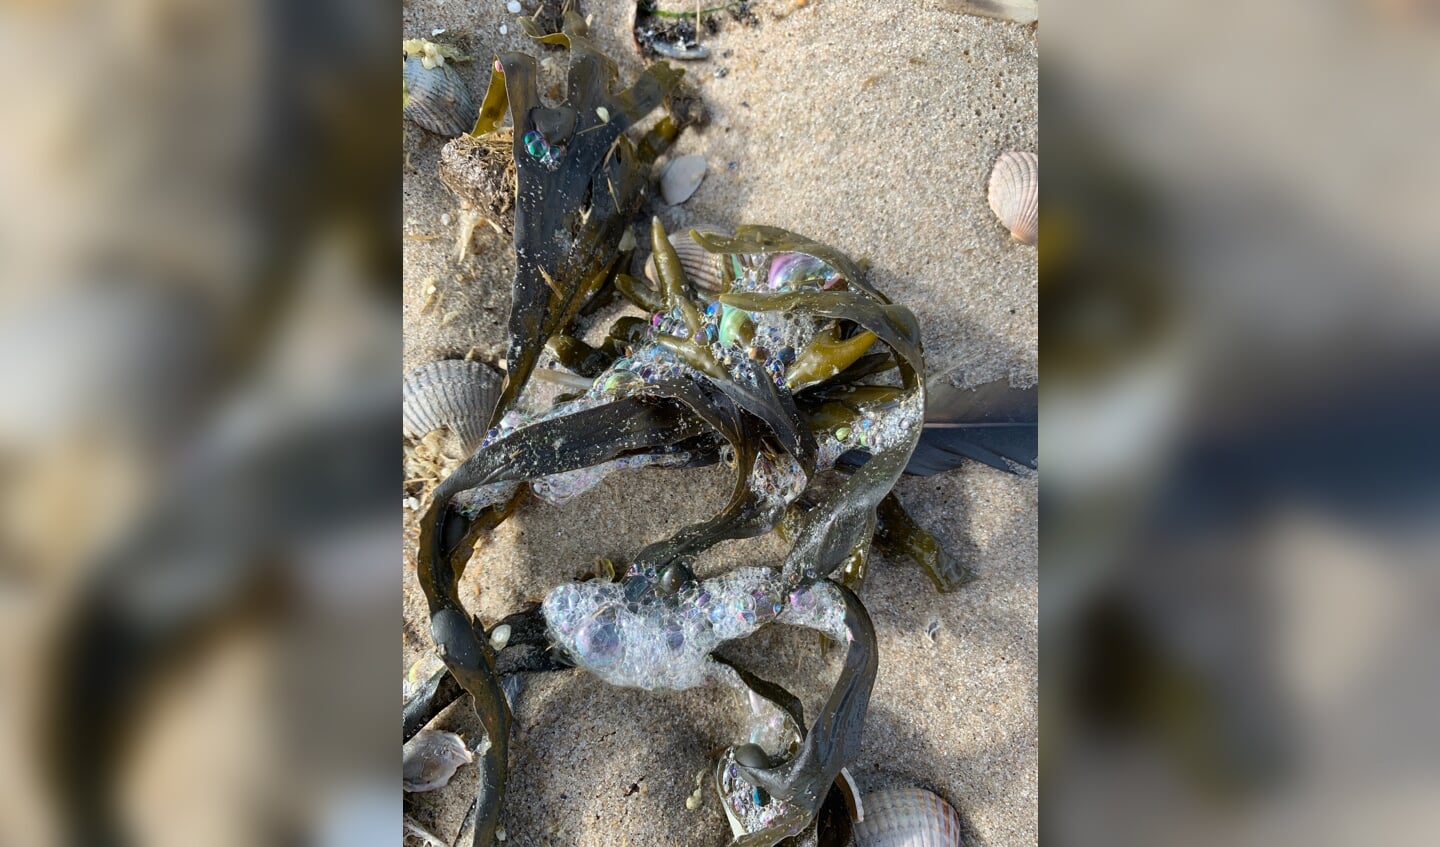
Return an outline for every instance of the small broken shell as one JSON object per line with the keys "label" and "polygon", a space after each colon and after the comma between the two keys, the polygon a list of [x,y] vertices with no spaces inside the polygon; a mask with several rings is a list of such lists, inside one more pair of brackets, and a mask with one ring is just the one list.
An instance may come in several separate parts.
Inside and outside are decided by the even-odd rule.
{"label": "small broken shell", "polygon": [[864,817],[853,825],[856,847],[963,847],[959,814],[946,801],[929,791],[917,788],[904,788],[878,791],[865,796]]}
{"label": "small broken shell", "polygon": [[434,790],[446,786],[460,766],[474,762],[474,755],[459,736],[452,732],[436,730],[422,730],[405,743],[403,750],[403,790],[407,792],[422,792]]}
{"label": "small broken shell", "polygon": [[942,0],[940,8],[950,11],[1025,24],[1031,24],[1038,21],[1038,0]]}
{"label": "small broken shell", "polygon": [[[690,229],[668,234],[668,239],[676,251],[688,282],[699,290],[715,293],[721,291],[722,287],[719,264],[722,257],[708,252],[691,238]],[[647,279],[659,290],[660,286],[654,267],[653,255],[645,261],[644,272]],[[704,232],[721,232],[718,227],[700,226],[692,228]]]}
{"label": "small broken shell", "polygon": [[1038,155],[1030,152],[1009,151],[1001,155],[997,161],[990,177],[988,189],[989,205],[1001,222],[1010,232],[1015,239],[1029,245],[1037,244],[1038,237]]}
{"label": "small broken shell", "polygon": [[710,49],[701,45],[689,45],[682,43],[672,44],[659,40],[651,41],[649,46],[658,54],[663,57],[683,61],[693,61],[704,60],[710,56]]}
{"label": "small broken shell", "polygon": [[464,80],[454,68],[443,64],[427,69],[421,58],[409,56],[404,59],[404,116],[427,130],[448,137],[458,136],[472,129],[478,117],[478,109]]}
{"label": "small broken shell", "polygon": [[459,360],[443,360],[419,366],[406,375],[403,383],[402,412],[404,434],[411,438],[419,438],[434,430],[444,427],[459,437],[467,453],[479,445],[488,429],[489,421],[499,391],[500,377],[483,363]]}
{"label": "small broken shell", "polygon": [[667,165],[662,173],[660,182],[662,197],[667,205],[677,205],[684,202],[692,196],[702,182],[706,172],[706,161],[702,155],[693,154],[676,158]]}

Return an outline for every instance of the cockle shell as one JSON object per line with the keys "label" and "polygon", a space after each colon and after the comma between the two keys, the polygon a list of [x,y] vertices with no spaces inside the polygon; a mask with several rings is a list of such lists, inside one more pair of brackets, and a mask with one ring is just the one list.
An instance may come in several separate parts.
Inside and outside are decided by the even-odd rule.
{"label": "cockle shell", "polygon": [[864,819],[853,824],[856,847],[963,847],[960,816],[946,801],[929,791],[917,788],[904,788],[878,791],[864,796]]}
{"label": "cockle shell", "polygon": [[489,420],[498,396],[500,377],[483,363],[458,360],[444,360],[419,366],[405,376],[403,387],[402,414],[404,433],[409,438],[420,438],[433,430],[444,427],[459,436],[466,452],[478,446],[488,430]]}
{"label": "cockle shell", "polygon": [[706,173],[706,160],[702,155],[694,154],[672,159],[662,173],[660,183],[662,196],[666,205],[678,205],[688,199],[698,188]]}
{"label": "cockle shell", "polygon": [[406,95],[403,112],[405,116],[429,131],[449,137],[457,136],[472,129],[478,117],[478,109],[464,80],[454,68],[444,64],[427,69],[418,57],[411,56],[404,59],[404,78]]}
{"label": "cockle shell", "polygon": [[[691,237],[689,228],[671,233],[667,237],[675,249],[688,281],[698,289],[712,293],[720,291],[722,285],[719,269],[720,256],[708,252]],[[654,268],[653,255],[645,261],[644,274],[651,283],[659,289],[660,284]],[[702,232],[722,232],[719,228],[707,226],[692,227]]]}
{"label": "cockle shell", "polygon": [[474,761],[474,755],[459,736],[452,732],[435,730],[423,730],[403,745],[403,759],[402,786],[405,792],[422,792],[434,790],[447,784],[459,767]]}
{"label": "cockle shell", "polygon": [[988,193],[989,205],[1001,222],[1011,233],[1014,239],[1033,246],[1038,241],[1038,155],[1030,152],[1010,151],[1001,155],[995,165],[989,180]]}

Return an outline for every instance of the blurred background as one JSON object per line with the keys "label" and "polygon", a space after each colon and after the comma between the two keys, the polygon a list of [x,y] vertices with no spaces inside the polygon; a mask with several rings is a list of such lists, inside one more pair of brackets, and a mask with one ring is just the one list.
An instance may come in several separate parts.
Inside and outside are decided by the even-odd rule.
{"label": "blurred background", "polygon": [[1440,521],[1440,449],[1440,275],[1440,157],[1440,6],[1425,1],[1145,3],[1101,0],[1048,6],[1041,22],[1043,143],[1046,166],[1040,246],[1042,441],[1041,601],[1042,837],[1055,845],[1430,844],[1440,815],[1440,739],[1432,727],[1440,692]]}
{"label": "blurred background", "polygon": [[13,63],[0,83],[0,348],[5,387],[0,419],[0,844],[397,844],[401,799],[396,787],[395,633],[374,621],[398,619],[398,530],[399,226],[398,4],[142,0],[135,2],[10,3],[0,7],[0,44]]}
{"label": "blurred background", "polygon": [[[1440,735],[1430,729],[1440,687],[1440,456],[1433,439],[1440,426],[1440,158],[1440,8],[1423,0],[1178,4],[1097,0],[1048,9],[1041,25],[1046,186],[1042,196],[1042,833],[1057,845],[1428,844],[1440,805]],[[372,4],[147,0],[6,4],[0,31],[13,71],[0,80],[0,346],[0,827],[0,844],[395,844],[401,824],[394,775],[394,639],[399,557],[395,431],[399,359],[399,139],[393,60],[399,9]]]}

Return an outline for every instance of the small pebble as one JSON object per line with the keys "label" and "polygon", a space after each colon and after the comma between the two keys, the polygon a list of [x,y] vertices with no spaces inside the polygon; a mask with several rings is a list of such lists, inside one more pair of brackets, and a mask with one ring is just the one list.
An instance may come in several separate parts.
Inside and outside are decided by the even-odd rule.
{"label": "small pebble", "polygon": [[508,12],[512,14],[518,14],[522,8],[520,3],[515,0],[510,0],[506,7]]}
{"label": "small pebble", "polygon": [[440,220],[441,224],[447,226],[451,224],[452,219],[449,213],[442,213]]}
{"label": "small pebble", "polygon": [[508,26],[502,24],[499,28],[499,32],[502,36],[508,34]]}
{"label": "small pebble", "polygon": [[492,631],[489,639],[493,649],[498,651],[503,649],[507,644],[511,634],[511,627],[507,624],[501,624]]}
{"label": "small pebble", "polygon": [[437,28],[432,29],[431,36],[437,36],[442,34],[447,30],[444,28]]}

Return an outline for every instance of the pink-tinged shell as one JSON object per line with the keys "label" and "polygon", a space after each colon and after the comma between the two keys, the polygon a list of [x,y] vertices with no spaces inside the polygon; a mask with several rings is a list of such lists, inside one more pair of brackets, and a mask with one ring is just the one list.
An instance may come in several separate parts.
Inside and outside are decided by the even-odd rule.
{"label": "pink-tinged shell", "polygon": [[963,847],[960,816],[946,801],[929,791],[917,788],[906,788],[879,791],[864,796],[864,819],[853,824],[856,847]]}
{"label": "pink-tinged shell", "polygon": [[1000,221],[1010,232],[1015,239],[1029,245],[1037,244],[1038,237],[1038,155],[1030,152],[1010,151],[1001,155],[995,165],[989,180],[988,193],[989,205]]}
{"label": "pink-tinged shell", "polygon": [[[719,266],[720,256],[708,252],[690,237],[690,229],[668,234],[669,241],[675,249],[686,276],[687,281],[697,289],[713,293],[721,291],[721,280]],[[659,287],[652,256],[646,260],[643,273],[653,286]],[[702,232],[722,232],[719,228],[707,226],[693,227]]]}
{"label": "pink-tinged shell", "polygon": [[459,437],[465,450],[473,450],[484,439],[500,386],[500,376],[482,363],[460,360],[444,360],[420,365],[404,377],[402,400],[402,417],[404,433],[409,438],[420,438],[433,430],[444,427]]}

